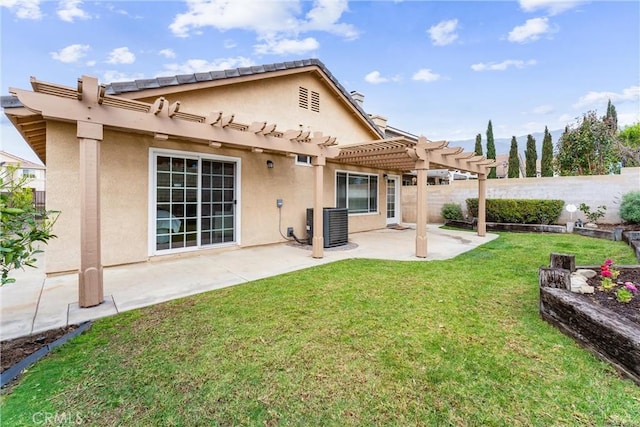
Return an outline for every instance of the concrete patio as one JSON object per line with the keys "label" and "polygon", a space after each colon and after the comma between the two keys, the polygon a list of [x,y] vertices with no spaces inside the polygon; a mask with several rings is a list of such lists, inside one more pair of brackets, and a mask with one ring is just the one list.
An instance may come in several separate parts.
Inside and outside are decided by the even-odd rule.
{"label": "concrete patio", "polygon": [[267,277],[350,258],[362,258],[404,261],[424,261],[449,259],[496,238],[495,233],[480,237],[473,232],[441,229],[439,225],[428,225],[428,257],[415,258],[415,225],[407,224],[401,229],[386,229],[350,234],[348,246],[325,249],[323,259],[312,258],[310,248],[288,243],[232,250],[220,253],[190,253],[183,256],[154,260],[150,262],[104,268],[104,303],[94,308],[78,308],[78,273],[46,277],[42,269],[30,269],[13,273],[18,282],[0,287],[0,339],[5,340],[112,315],[122,312],[190,295],[235,285]]}

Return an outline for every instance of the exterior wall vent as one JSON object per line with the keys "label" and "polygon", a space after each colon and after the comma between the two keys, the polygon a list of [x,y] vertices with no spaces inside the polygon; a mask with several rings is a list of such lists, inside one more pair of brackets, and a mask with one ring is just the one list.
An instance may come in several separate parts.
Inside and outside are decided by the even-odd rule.
{"label": "exterior wall vent", "polygon": [[309,107],[309,98],[308,89],[303,87],[299,87],[299,107],[301,108],[308,109]]}
{"label": "exterior wall vent", "polygon": [[320,95],[318,92],[312,91],[311,94],[311,110],[314,112],[320,112]]}
{"label": "exterior wall vent", "polygon": [[[324,248],[328,248],[345,245],[348,243],[348,208],[323,208],[323,230]],[[313,208],[307,208],[307,226],[309,237],[313,238]]]}

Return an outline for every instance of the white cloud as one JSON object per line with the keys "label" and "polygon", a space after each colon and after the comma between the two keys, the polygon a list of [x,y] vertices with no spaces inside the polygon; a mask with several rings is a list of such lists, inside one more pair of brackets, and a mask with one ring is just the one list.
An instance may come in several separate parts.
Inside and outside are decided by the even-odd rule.
{"label": "white cloud", "polygon": [[50,52],[51,57],[55,60],[65,63],[72,63],[76,62],[86,55],[90,48],[90,45],[74,44],[61,49],[57,52]]}
{"label": "white cloud", "polygon": [[163,49],[159,51],[159,53],[160,55],[166,57],[164,58],[172,59],[176,57],[176,56],[175,52],[171,49],[166,48],[168,49]]}
{"label": "white cloud", "polygon": [[546,104],[547,105],[541,105],[534,108],[532,112],[534,114],[541,115],[545,115],[554,112],[554,107],[550,105]]}
{"label": "white cloud", "polygon": [[605,92],[607,91],[599,92],[591,91],[580,98],[577,102],[573,104],[573,108],[581,108],[595,106],[599,104],[607,104],[610,99],[612,103],[635,102],[640,101],[640,86],[630,86],[619,93],[613,92]]}
{"label": "white cloud", "polygon": [[92,67],[96,65],[96,61],[94,60],[90,60],[85,63],[86,66]]}
{"label": "white cloud", "polygon": [[391,77],[384,77],[377,71],[372,71],[365,76],[364,80],[371,84],[380,84],[390,82],[398,82],[402,80],[402,78],[399,74]]}
{"label": "white cloud", "polygon": [[255,65],[251,59],[243,57],[236,57],[234,58],[224,58],[213,61],[208,61],[201,59],[191,59],[182,64],[165,64],[165,70],[157,73],[157,76],[169,76],[183,74],[191,74],[199,72],[205,72],[243,67],[247,67]]}
{"label": "white cloud", "polygon": [[[268,2],[249,0],[187,0],[187,12],[176,15],[169,27],[173,34],[179,37],[188,37],[191,32],[208,26],[222,31],[239,29],[256,32],[257,39],[266,43],[256,45],[256,48],[269,53],[297,53],[299,49],[310,49],[312,37],[297,41],[299,34],[315,31],[326,32],[339,35],[347,39],[356,39],[360,33],[352,25],[338,22],[344,13],[348,10],[347,0],[314,0],[312,7],[303,17],[303,7],[310,3],[301,0]],[[269,41],[278,40],[274,45],[275,49],[271,48]],[[291,46],[292,52],[284,51],[287,45]]]}
{"label": "white cloud", "polygon": [[348,11],[348,0],[317,0],[313,2],[314,7],[306,14],[307,21],[302,23],[304,27],[304,31],[325,31],[331,33],[336,34],[351,40],[358,38],[359,34],[356,28],[349,24],[342,23],[338,23],[343,13]]}
{"label": "white cloud", "polygon": [[74,22],[74,19],[90,19],[91,17],[88,13],[79,8],[82,4],[82,0],[62,0],[59,4],[57,12],[58,17],[62,20],[68,22]]}
{"label": "white cloud", "polygon": [[385,83],[389,81],[389,79],[381,76],[380,72],[376,71],[372,71],[365,76],[364,80],[369,83],[374,84],[378,84]]}
{"label": "white cloud", "polygon": [[567,10],[574,8],[584,2],[584,0],[520,0],[520,5],[523,10],[527,12],[532,12],[541,9],[546,10],[549,15],[556,15]]}
{"label": "white cloud", "polygon": [[536,18],[528,19],[523,25],[515,27],[508,35],[508,40],[511,42],[520,43],[524,43],[537,40],[543,35],[552,33],[554,31],[550,28],[547,16],[542,18]]}
{"label": "white cloud", "polygon": [[223,45],[225,49],[231,49],[236,47],[237,45],[237,44],[234,40],[230,39],[225,39]]}
{"label": "white cloud", "polygon": [[280,55],[297,54],[304,54],[311,51],[317,50],[320,46],[316,39],[309,37],[302,40],[288,39],[279,39],[281,40],[269,39],[265,40],[265,43],[254,45],[254,49],[257,54],[276,54]]}
{"label": "white cloud", "polygon": [[477,71],[505,71],[510,67],[514,67],[519,69],[534,65],[538,62],[534,60],[525,61],[521,60],[506,60],[500,63],[478,63],[471,66],[472,70]]}
{"label": "white cloud", "polygon": [[135,55],[130,51],[128,47],[119,47],[121,48],[116,48],[111,51],[108,58],[106,62],[112,64],[131,64],[135,62]]}
{"label": "white cloud", "polygon": [[433,72],[429,69],[421,69],[413,75],[412,79],[418,81],[432,82],[441,79],[441,75],[438,74]]}
{"label": "white cloud", "polygon": [[144,74],[140,73],[128,74],[113,70],[108,70],[103,73],[102,78],[102,82],[108,83],[128,81],[138,80],[139,79],[145,79]]}
{"label": "white cloud", "polygon": [[458,19],[451,19],[453,20],[442,21],[436,25],[432,26],[428,31],[429,34],[434,45],[438,46],[442,46],[450,44],[454,42],[459,36],[455,33],[458,25]]}
{"label": "white cloud", "polygon": [[37,20],[41,19],[43,15],[40,9],[40,0],[0,0],[0,6],[8,8],[13,13],[20,19],[26,19]]}

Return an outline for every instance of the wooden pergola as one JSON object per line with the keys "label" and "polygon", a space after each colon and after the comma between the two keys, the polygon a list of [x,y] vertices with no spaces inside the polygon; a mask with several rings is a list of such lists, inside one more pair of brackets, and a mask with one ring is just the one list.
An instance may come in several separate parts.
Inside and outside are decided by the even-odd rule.
{"label": "wooden pergola", "polygon": [[[485,183],[488,169],[495,165],[493,160],[463,152],[462,148],[448,148],[446,141],[432,142],[421,136],[417,142],[401,138],[386,139],[347,145],[337,145],[336,138],[321,133],[296,130],[278,131],[275,123],[255,122],[248,125],[234,122],[234,115],[215,112],[205,116],[182,111],[180,102],[169,103],[163,96],[150,103],[104,94],[107,88],[92,77],[84,76],[78,79],[76,88],[47,83],[31,78],[32,91],[10,88],[10,92],[20,102],[5,113],[42,161],[46,163],[46,121],[75,122],[80,147],[81,253],[79,276],[79,307],[91,307],[103,302],[103,270],[101,257],[100,214],[100,146],[105,128],[150,135],[161,140],[170,138],[204,144],[213,149],[228,147],[250,150],[254,152],[271,152],[289,155],[303,155],[311,157],[314,170],[314,212],[323,212],[324,170],[327,159],[337,162],[393,171],[417,171],[418,198],[417,211],[416,257],[427,257],[426,171],[431,167],[442,167],[471,172],[478,175],[479,193],[478,235],[485,236]],[[323,215],[314,215],[312,253],[313,258],[323,258]]]}

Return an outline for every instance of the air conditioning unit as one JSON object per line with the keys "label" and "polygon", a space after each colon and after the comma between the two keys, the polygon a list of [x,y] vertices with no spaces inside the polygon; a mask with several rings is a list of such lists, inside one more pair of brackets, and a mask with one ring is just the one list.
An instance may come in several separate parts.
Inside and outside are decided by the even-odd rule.
{"label": "air conditioning unit", "polygon": [[[323,232],[324,248],[334,247],[348,244],[348,208],[323,208]],[[307,228],[310,240],[313,236],[313,222],[314,208],[307,208]]]}

